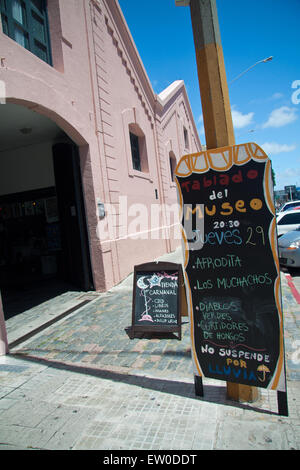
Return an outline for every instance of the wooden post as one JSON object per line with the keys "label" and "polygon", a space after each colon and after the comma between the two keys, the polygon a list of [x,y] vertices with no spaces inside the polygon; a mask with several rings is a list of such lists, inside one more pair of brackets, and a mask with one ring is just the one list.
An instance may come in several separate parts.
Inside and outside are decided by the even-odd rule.
{"label": "wooden post", "polygon": [[191,16],[194,38],[199,82],[207,149],[212,149],[222,147],[235,145],[235,139],[229,97],[221,39],[216,4],[216,0],[191,0],[190,3]]}
{"label": "wooden post", "polygon": [[2,304],[1,291],[0,294],[0,356],[8,354],[9,351],[7,337],[5,322],[3,309]]}
{"label": "wooden post", "polygon": [[[216,0],[190,0],[191,17],[193,30],[200,90],[207,149],[213,149],[222,147],[235,145],[235,140],[224,60],[218,18],[217,13]],[[238,401],[255,401],[258,397],[258,388],[237,384],[227,383],[227,394],[228,398]]]}

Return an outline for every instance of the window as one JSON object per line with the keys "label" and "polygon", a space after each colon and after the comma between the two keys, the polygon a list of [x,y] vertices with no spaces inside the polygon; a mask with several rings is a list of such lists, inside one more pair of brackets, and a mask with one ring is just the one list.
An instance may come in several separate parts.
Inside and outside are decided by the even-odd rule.
{"label": "window", "polygon": [[141,171],[141,162],[139,144],[139,137],[134,134],[130,132],[130,140],[132,157],[133,169],[139,171]]}
{"label": "window", "polygon": [[170,166],[171,180],[173,183],[175,180],[174,175],[176,167],[176,159],[175,155],[172,151],[170,152],[169,153],[169,162]]}
{"label": "window", "polygon": [[278,225],[283,225],[296,224],[300,224],[300,214],[298,213],[295,214],[291,213],[292,214],[287,214],[281,218],[281,219],[278,223]]}
{"label": "window", "polygon": [[142,131],[137,124],[129,124],[129,131],[131,151],[133,171],[134,170],[147,173],[148,171],[149,173],[148,162],[146,144],[146,140],[144,135]]}
{"label": "window", "polygon": [[30,51],[48,64],[52,65],[47,14],[46,4],[46,0],[0,0],[0,9],[3,31],[8,36],[22,46]]}
{"label": "window", "polygon": [[186,128],[184,126],[183,130],[184,134],[184,144],[186,149],[190,148],[189,147],[189,141],[188,132]]}

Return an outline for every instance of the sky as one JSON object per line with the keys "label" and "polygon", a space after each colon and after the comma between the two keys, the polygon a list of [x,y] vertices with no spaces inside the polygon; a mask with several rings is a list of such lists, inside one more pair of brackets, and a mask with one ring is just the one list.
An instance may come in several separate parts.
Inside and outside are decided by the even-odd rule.
{"label": "sky", "polygon": [[[283,189],[287,185],[295,185],[300,188],[300,0],[217,0],[217,7],[235,136],[236,144],[255,142],[263,148],[271,160],[276,180],[275,190]],[[205,146],[205,138],[192,28],[189,7],[175,7],[175,0],[118,0],[154,91],[157,95],[176,80],[184,80],[201,142]],[[259,62],[270,56],[274,58],[268,62]]]}

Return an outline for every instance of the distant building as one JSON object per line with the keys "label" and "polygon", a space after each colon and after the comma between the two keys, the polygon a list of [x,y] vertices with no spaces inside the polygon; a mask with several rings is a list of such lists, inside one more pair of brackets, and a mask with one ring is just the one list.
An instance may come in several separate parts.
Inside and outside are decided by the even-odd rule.
{"label": "distant building", "polygon": [[297,195],[297,190],[295,185],[288,185],[290,186],[285,186],[284,189],[286,193],[288,196],[288,200],[292,200],[296,199]]}
{"label": "distant building", "polygon": [[275,202],[277,207],[281,207],[284,203],[288,201],[300,199],[300,188],[297,188],[296,185],[290,185],[284,187],[284,190],[280,190],[274,191]]}
{"label": "distant building", "polygon": [[[183,154],[202,151],[184,82],[176,81],[158,95],[154,92],[118,3],[114,0],[15,0],[1,1],[0,42],[1,54],[0,79],[5,85],[5,99],[0,106],[0,273],[1,289],[50,278],[62,279],[84,290],[106,291],[126,277],[136,264],[149,261],[175,249],[181,243],[172,236],[160,236],[165,228],[174,229],[176,223],[168,212],[177,199],[174,172],[177,161]],[[152,213],[155,206],[161,209],[159,215]]]}

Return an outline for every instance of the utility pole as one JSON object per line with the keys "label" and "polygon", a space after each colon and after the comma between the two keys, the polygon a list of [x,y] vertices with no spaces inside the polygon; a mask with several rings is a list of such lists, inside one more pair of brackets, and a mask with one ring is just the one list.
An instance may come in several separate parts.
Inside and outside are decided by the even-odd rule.
{"label": "utility pole", "polygon": [[[235,140],[227,82],[221,38],[216,4],[216,0],[175,0],[176,6],[190,6],[192,26],[193,30],[196,57],[204,124],[207,150],[212,149],[235,145]],[[238,401],[255,401],[258,397],[258,393],[257,388],[244,385],[227,382],[227,394],[228,398]]]}
{"label": "utility pole", "polygon": [[207,149],[217,148],[235,145],[235,140],[225,67],[216,4],[216,0],[190,0],[190,7],[196,56],[198,76],[201,98],[206,141]]}

